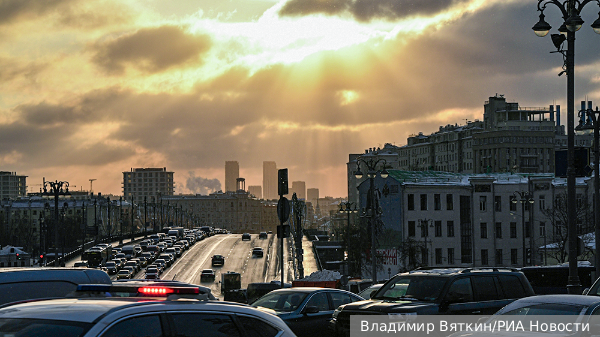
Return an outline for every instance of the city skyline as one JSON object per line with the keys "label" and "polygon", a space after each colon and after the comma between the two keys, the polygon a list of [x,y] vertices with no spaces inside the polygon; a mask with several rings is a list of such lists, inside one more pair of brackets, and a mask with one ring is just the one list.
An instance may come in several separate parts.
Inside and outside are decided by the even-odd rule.
{"label": "city skyline", "polygon": [[[484,102],[496,92],[529,107],[561,105],[566,113],[566,76],[558,77],[564,62],[549,38],[537,38],[531,28],[539,19],[535,2],[514,0],[455,0],[451,1],[375,0],[366,3],[354,0],[172,0],[99,1],[65,0],[50,1],[6,0],[0,20],[0,66],[0,170],[26,175],[30,191],[38,191],[43,179],[69,181],[73,190],[88,189],[93,178],[93,190],[109,194],[122,194],[122,173],[133,167],[167,167],[175,173],[175,194],[225,189],[224,162],[233,159],[240,163],[239,176],[246,179],[246,186],[262,185],[263,161],[275,161],[279,168],[288,168],[290,181],[305,181],[307,187],[318,187],[322,196],[342,197],[347,195],[347,156],[389,143],[401,146],[411,134],[435,132],[440,126],[482,119]],[[598,16],[590,10],[581,13],[584,23],[576,38],[586,42],[577,45],[575,100],[600,101],[600,66],[595,45],[600,39],[589,26]],[[555,33],[560,21],[558,10],[544,12]]]}

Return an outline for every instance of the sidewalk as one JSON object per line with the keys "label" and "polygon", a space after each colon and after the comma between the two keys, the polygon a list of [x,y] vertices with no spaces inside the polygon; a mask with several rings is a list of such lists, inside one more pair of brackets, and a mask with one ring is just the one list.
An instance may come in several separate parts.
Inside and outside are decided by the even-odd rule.
{"label": "sidewalk", "polygon": [[304,274],[305,277],[309,275],[314,272],[319,270],[317,264],[313,251],[312,246],[312,242],[308,240],[305,236],[303,236],[302,243],[303,252],[304,258],[303,262]]}

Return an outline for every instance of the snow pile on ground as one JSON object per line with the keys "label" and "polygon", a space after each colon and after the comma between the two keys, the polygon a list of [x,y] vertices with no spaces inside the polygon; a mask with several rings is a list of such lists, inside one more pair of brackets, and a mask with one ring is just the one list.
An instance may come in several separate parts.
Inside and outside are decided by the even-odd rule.
{"label": "snow pile on ground", "polygon": [[321,270],[323,271],[318,271],[314,272],[302,279],[299,280],[303,281],[335,281],[341,278],[342,275],[339,272],[335,271],[325,270]]}

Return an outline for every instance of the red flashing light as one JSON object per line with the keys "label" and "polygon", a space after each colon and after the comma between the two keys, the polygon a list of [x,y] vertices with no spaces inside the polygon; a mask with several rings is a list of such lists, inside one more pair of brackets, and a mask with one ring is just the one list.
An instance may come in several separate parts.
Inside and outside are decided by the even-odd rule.
{"label": "red flashing light", "polygon": [[144,287],[138,288],[138,292],[142,294],[156,296],[165,296],[169,294],[199,294],[199,289],[195,287],[175,287],[153,286],[148,286]]}

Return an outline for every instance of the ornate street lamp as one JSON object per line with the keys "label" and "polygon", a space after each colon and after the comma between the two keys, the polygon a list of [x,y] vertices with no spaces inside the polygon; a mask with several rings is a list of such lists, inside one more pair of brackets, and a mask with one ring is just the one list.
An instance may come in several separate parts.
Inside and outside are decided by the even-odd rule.
{"label": "ornate street lamp", "polygon": [[365,155],[357,158],[357,171],[354,172],[355,176],[359,181],[364,176],[360,169],[361,163],[367,168],[367,176],[369,180],[369,188],[365,210],[361,215],[361,217],[367,217],[371,229],[371,250],[372,276],[373,284],[377,283],[376,233],[376,222],[381,214],[381,210],[378,204],[375,200],[375,195],[374,180],[378,173],[382,179],[386,179],[389,174],[386,168],[387,160],[371,155]]}
{"label": "ornate street lamp", "polygon": [[[558,52],[563,54],[564,60],[563,71],[558,75],[567,74],[567,150],[568,158],[567,181],[567,226],[569,246],[569,278],[567,288],[569,294],[581,294],[581,287],[577,267],[576,200],[576,187],[574,145],[574,66],[575,44],[575,32],[580,29],[584,22],[579,15],[583,9],[591,0],[566,0],[562,2],[558,0],[538,0],[537,8],[540,13],[540,19],[532,28],[537,36],[543,37],[549,33],[551,26],[544,19],[544,11],[549,4],[555,5],[562,14],[563,22],[559,30],[560,34],[553,34],[552,40]],[[600,17],[591,25],[595,32],[600,34]],[[566,33],[567,51],[562,50],[562,44],[565,39],[563,33]],[[600,7],[600,1],[595,0],[598,4]]]}
{"label": "ornate street lamp", "polygon": [[344,201],[340,203],[340,207],[338,211],[340,213],[346,213],[347,217],[347,223],[346,234],[344,238],[344,247],[346,254],[345,258],[348,269],[348,274],[351,275],[349,265],[349,260],[350,262],[349,256],[350,244],[349,246],[350,238],[350,214],[359,212],[355,203],[348,201]]}
{"label": "ornate street lamp", "polygon": [[[527,191],[515,191],[513,194],[512,203],[516,204],[520,202],[522,210],[521,214],[522,218],[522,240],[523,262],[523,266],[533,265],[533,259],[534,255],[533,248],[533,227],[530,218],[529,224],[530,232],[529,230],[530,238],[530,261],[527,260],[526,235],[525,210],[527,204],[532,205],[534,202],[533,194]],[[528,210],[530,206],[527,207]]]}
{"label": "ornate street lamp", "polygon": [[54,262],[55,266],[59,265],[58,253],[59,231],[59,196],[64,196],[71,195],[68,190],[69,182],[56,180],[55,182],[49,181],[45,181],[44,177],[43,184],[43,190],[42,195],[46,196],[50,196],[54,197],[54,209],[55,229],[54,227],[55,235],[55,258]]}

